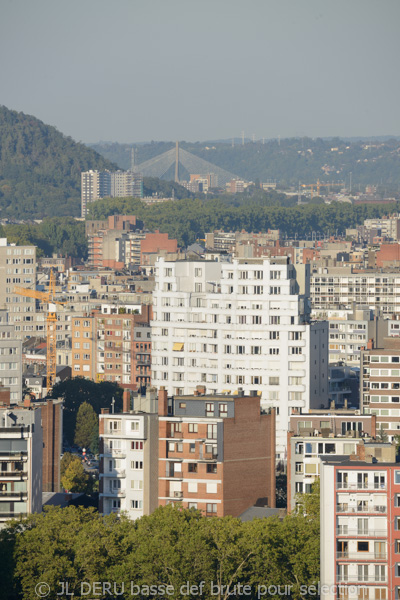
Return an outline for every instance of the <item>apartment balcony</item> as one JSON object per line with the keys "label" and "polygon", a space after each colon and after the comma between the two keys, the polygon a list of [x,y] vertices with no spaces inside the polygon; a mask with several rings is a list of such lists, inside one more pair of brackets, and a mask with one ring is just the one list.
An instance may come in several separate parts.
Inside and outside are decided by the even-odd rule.
{"label": "apartment balcony", "polygon": [[100,458],[101,457],[111,458],[109,457],[117,458],[126,458],[126,451],[124,450],[119,450],[107,448],[105,447],[103,451],[104,452],[100,454]]}
{"label": "apartment balcony", "polygon": [[126,473],[125,469],[114,469],[114,470],[106,472],[100,473],[100,476],[105,477],[105,478],[110,477],[114,478],[117,477],[124,478],[126,477]]}
{"label": "apartment balcony", "polygon": [[16,480],[27,479],[28,477],[28,472],[26,471],[0,471],[0,481],[5,479],[6,480]]}
{"label": "apartment balcony", "polygon": [[337,490],[351,490],[364,491],[362,490],[371,491],[386,490],[387,486],[386,482],[384,483],[352,483],[345,482],[341,483],[337,483]]}
{"label": "apartment balcony", "polygon": [[336,530],[336,536],[344,536],[353,538],[357,538],[362,537],[362,538],[375,537],[387,537],[388,533],[386,529],[357,529],[349,528],[346,526],[339,526]]}
{"label": "apartment balcony", "polygon": [[21,461],[26,462],[28,457],[28,452],[24,451],[13,451],[9,450],[11,451],[4,451],[0,452],[0,461]]}
{"label": "apartment balcony", "polygon": [[99,497],[123,498],[127,497],[126,496],[126,491],[124,490],[118,489],[112,490],[108,489],[110,490],[103,490],[102,494],[101,492]]}
{"label": "apartment balcony", "polygon": [[[366,576],[362,578],[355,575],[343,575],[337,574],[337,583],[343,583],[348,584],[353,586],[358,585],[360,586],[364,583],[387,583],[387,576]],[[361,598],[358,595],[357,598]],[[349,599],[350,600],[350,596]]]}
{"label": "apartment balcony", "polygon": [[26,501],[27,499],[28,492],[26,491],[0,491],[0,501],[6,499],[14,501]]}
{"label": "apartment balcony", "polygon": [[343,504],[340,505],[337,505],[336,510],[337,513],[376,513],[387,514],[387,506],[350,506]]}
{"label": "apartment balcony", "polygon": [[364,562],[367,561],[369,562],[373,560],[387,560],[387,552],[372,553],[364,552],[366,553],[358,552],[337,552],[335,557],[339,560],[349,560],[358,562],[360,561]]}

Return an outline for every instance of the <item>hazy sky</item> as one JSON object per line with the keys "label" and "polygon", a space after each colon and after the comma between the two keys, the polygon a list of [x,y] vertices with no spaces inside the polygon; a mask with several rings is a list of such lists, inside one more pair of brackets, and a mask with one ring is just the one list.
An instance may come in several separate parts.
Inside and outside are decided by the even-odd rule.
{"label": "hazy sky", "polygon": [[153,140],[201,140],[255,135],[257,139],[281,136],[349,136],[400,135],[400,84],[399,69],[400,47],[400,0],[0,0],[1,105],[33,115],[79,141],[92,142],[103,140],[130,142]]}

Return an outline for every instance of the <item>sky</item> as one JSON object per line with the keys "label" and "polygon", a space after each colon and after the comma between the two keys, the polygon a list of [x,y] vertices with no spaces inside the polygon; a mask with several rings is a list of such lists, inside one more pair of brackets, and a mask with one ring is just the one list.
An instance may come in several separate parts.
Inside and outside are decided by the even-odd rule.
{"label": "sky", "polygon": [[88,143],[102,140],[129,143],[154,140],[201,141],[245,136],[249,138],[357,136],[400,135],[400,79],[398,75],[400,0],[12,0],[0,0],[0,103],[11,109],[31,114],[76,140]]}

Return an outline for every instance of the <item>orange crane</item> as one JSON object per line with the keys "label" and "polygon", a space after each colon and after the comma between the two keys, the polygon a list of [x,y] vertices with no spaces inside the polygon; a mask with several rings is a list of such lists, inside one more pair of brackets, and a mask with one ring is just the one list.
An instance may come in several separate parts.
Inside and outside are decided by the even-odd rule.
{"label": "orange crane", "polygon": [[65,303],[55,300],[55,277],[52,269],[51,271],[49,281],[48,290],[43,292],[29,289],[18,286],[14,288],[14,293],[27,297],[33,298],[43,303],[47,303],[47,317],[46,321],[47,325],[47,390],[50,392],[55,382],[56,374],[56,326],[57,322],[56,305],[61,305]]}
{"label": "orange crane", "polygon": [[342,186],[343,184],[342,182],[332,183],[334,182],[328,183],[321,183],[318,178],[317,183],[309,184],[301,184],[301,187],[306,188],[310,188],[311,190],[311,200],[313,197],[314,186],[317,190],[317,196],[319,196],[320,192],[320,187],[331,186],[335,186],[339,185]]}

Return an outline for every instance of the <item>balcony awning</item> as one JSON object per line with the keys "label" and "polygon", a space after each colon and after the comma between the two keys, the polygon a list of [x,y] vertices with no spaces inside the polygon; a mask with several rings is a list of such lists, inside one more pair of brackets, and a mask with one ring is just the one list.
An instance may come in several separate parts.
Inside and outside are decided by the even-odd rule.
{"label": "balcony awning", "polygon": [[184,347],[184,343],[179,342],[175,342],[173,345],[173,351],[183,351]]}

